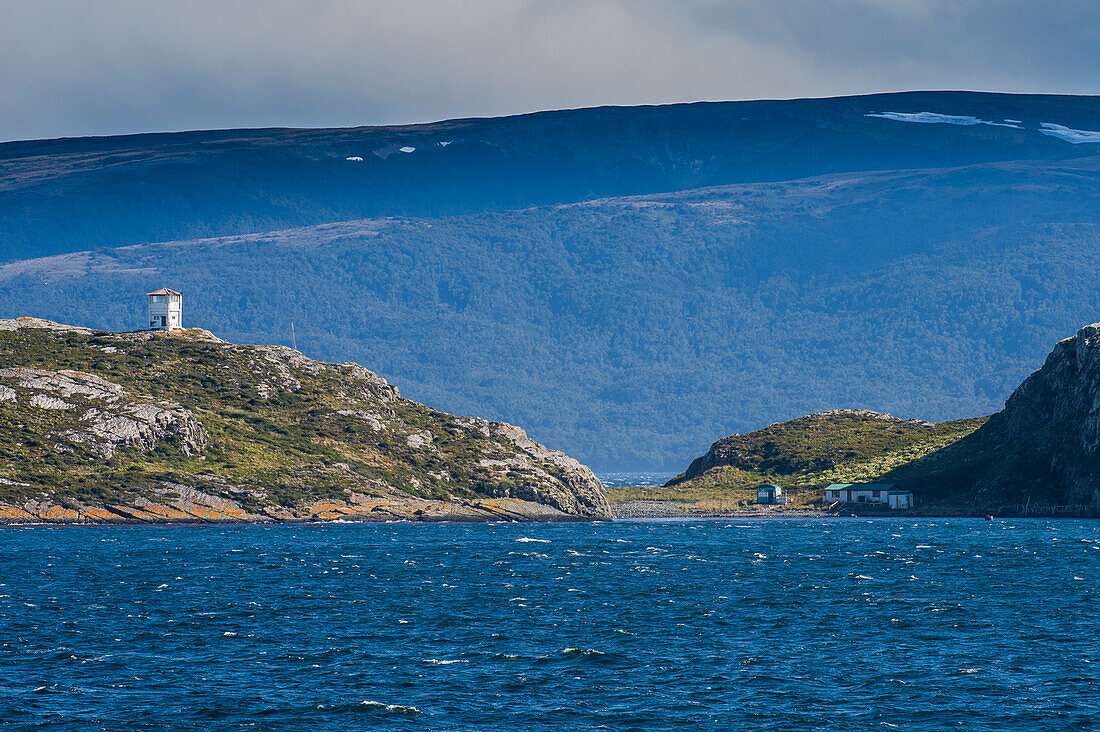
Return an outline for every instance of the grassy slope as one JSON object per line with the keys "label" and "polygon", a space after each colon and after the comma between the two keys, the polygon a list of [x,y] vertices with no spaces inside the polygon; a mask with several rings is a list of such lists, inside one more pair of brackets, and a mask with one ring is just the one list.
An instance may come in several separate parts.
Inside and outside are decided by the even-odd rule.
{"label": "grassy slope", "polygon": [[804,506],[819,497],[818,488],[833,482],[866,482],[951,444],[974,431],[986,421],[985,417],[931,424],[910,420],[880,419],[866,413],[836,412],[807,416],[742,435],[731,436],[716,443],[707,454],[694,461],[689,469],[660,488],[625,487],[609,490],[609,499],[614,503],[640,499],[677,501],[698,504],[699,508],[734,507],[738,504],[755,502],[755,488],[762,483],[777,483],[787,490],[794,506]]}
{"label": "grassy slope", "polygon": [[[372,397],[347,366],[333,366],[316,371],[291,370],[300,388],[281,388],[264,398],[264,382],[272,383],[272,366],[257,348],[217,343],[186,334],[139,340],[127,335],[24,329],[0,333],[0,361],[4,366],[52,370],[69,369],[94,374],[123,386],[130,394],[178,403],[191,410],[201,421],[211,440],[201,455],[187,456],[166,443],[149,452],[126,447],[109,459],[101,459],[78,444],[66,444],[56,436],[81,410],[35,409],[25,400],[0,403],[0,478],[33,485],[32,489],[0,482],[0,501],[18,501],[47,490],[56,500],[70,498],[99,505],[143,495],[163,481],[181,483],[242,501],[246,506],[291,505],[298,501],[343,497],[349,487],[366,494],[397,490],[415,496],[436,498],[499,495],[527,480],[519,471],[502,480],[476,465],[481,458],[508,458],[499,444],[459,426],[455,418],[408,400],[384,401]],[[336,413],[351,406],[378,412],[389,429],[378,433],[362,420]],[[435,450],[413,450],[404,436],[424,430],[432,435]],[[436,479],[446,471],[453,480]]]}

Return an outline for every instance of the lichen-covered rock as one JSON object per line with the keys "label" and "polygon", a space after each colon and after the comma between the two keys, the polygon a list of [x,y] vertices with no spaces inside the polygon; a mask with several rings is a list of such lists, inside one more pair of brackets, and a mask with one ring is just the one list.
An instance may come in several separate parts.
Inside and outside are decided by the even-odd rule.
{"label": "lichen-covered rock", "polygon": [[[325,364],[327,368],[336,370],[346,381],[344,396],[350,399],[376,399],[382,402],[392,402],[401,398],[397,387],[389,383],[369,370],[355,363],[345,363],[336,365]],[[313,365],[318,363],[293,352]]]}
{"label": "lichen-covered rock", "polygon": [[29,400],[30,405],[39,409],[58,410],[67,410],[73,408],[73,404],[65,401],[56,397],[44,394],[33,394]]}
{"label": "lichen-covered rock", "polygon": [[[368,424],[374,431],[379,432],[385,429],[385,421],[388,416],[378,412],[371,412],[359,409],[341,409],[334,412],[339,415],[351,416]],[[389,417],[393,417],[390,413]]]}
{"label": "lichen-covered rock", "polygon": [[432,443],[432,436],[430,432],[426,431],[420,431],[409,435],[405,438],[407,446],[414,448],[424,448],[430,446]]}
{"label": "lichen-covered rock", "polygon": [[75,396],[84,396],[95,399],[102,399],[116,397],[124,392],[123,387],[95,375],[65,370],[52,371],[48,370],[23,368],[0,368],[0,378],[22,389],[40,392],[48,392],[65,398]]}
{"label": "lichen-covered rock", "polygon": [[[148,451],[163,443],[171,445],[185,455],[198,455],[207,443],[208,438],[199,420],[189,411],[176,404],[154,404],[135,402],[123,405],[113,412],[100,412],[93,408],[84,413],[85,433],[99,439],[93,443],[100,453],[110,457],[118,447],[125,446]],[[69,432],[70,440],[74,433]]]}
{"label": "lichen-covered rock", "polygon": [[33,409],[71,411],[63,424],[49,426],[44,436],[55,441],[55,449],[73,451],[90,450],[100,457],[109,458],[122,446],[148,451],[166,443],[187,456],[199,453],[207,442],[207,436],[199,420],[190,412],[178,404],[167,402],[155,403],[129,395],[120,385],[95,375],[69,370],[52,370],[21,368],[0,368],[0,388],[15,395],[9,400]]}
{"label": "lichen-covered rock", "polygon": [[30,317],[20,317],[9,319],[0,319],[0,331],[12,331],[24,328],[44,329],[58,331],[69,332],[92,333],[91,329],[68,325],[61,324],[48,320]]}

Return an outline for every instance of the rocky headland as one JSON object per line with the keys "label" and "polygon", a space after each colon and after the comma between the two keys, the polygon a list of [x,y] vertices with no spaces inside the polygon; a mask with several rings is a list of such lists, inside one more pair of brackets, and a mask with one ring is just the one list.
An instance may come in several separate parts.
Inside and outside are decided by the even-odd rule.
{"label": "rocky headland", "polygon": [[[1100,516],[1100,324],[1092,324],[1058,343],[1043,364],[1012,393],[1002,410],[990,416],[936,423],[895,417],[865,410],[842,409],[819,413],[718,440],[682,473],[658,488],[617,488],[610,491],[614,511],[619,516],[747,515],[789,515],[810,510],[831,510],[821,499],[821,489],[831,483],[887,482],[913,492],[918,504],[913,513],[932,515],[1027,515]],[[763,483],[780,483],[789,498],[785,506],[756,506],[755,488]],[[883,506],[842,506],[843,513],[887,511]]]}
{"label": "rocky headland", "polygon": [[397,388],[358,364],[322,364],[286,347],[230,344],[201,329],[160,332],[111,333],[26,318],[0,320],[0,522],[136,522],[386,520],[454,521],[610,519],[604,488],[587,466],[531,440],[522,429],[505,423],[448,415],[402,397]]}

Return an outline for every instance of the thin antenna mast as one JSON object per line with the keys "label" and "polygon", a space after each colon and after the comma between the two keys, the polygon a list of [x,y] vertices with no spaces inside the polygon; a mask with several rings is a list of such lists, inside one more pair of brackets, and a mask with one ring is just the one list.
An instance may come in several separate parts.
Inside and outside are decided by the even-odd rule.
{"label": "thin antenna mast", "polygon": [[291,324],[292,338],[293,350],[297,351],[294,324],[292,320]]}

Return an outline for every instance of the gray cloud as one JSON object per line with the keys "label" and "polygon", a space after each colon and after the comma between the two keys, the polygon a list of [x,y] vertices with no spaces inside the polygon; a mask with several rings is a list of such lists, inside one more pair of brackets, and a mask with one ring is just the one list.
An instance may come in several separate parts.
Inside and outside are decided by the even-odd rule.
{"label": "gray cloud", "polygon": [[381,124],[581,106],[828,95],[924,88],[1086,93],[1100,93],[1100,10],[1093,0],[1068,0],[1052,5],[1024,0],[813,0],[425,0],[186,0],[172,3],[135,0],[0,0],[0,140],[202,128]]}

